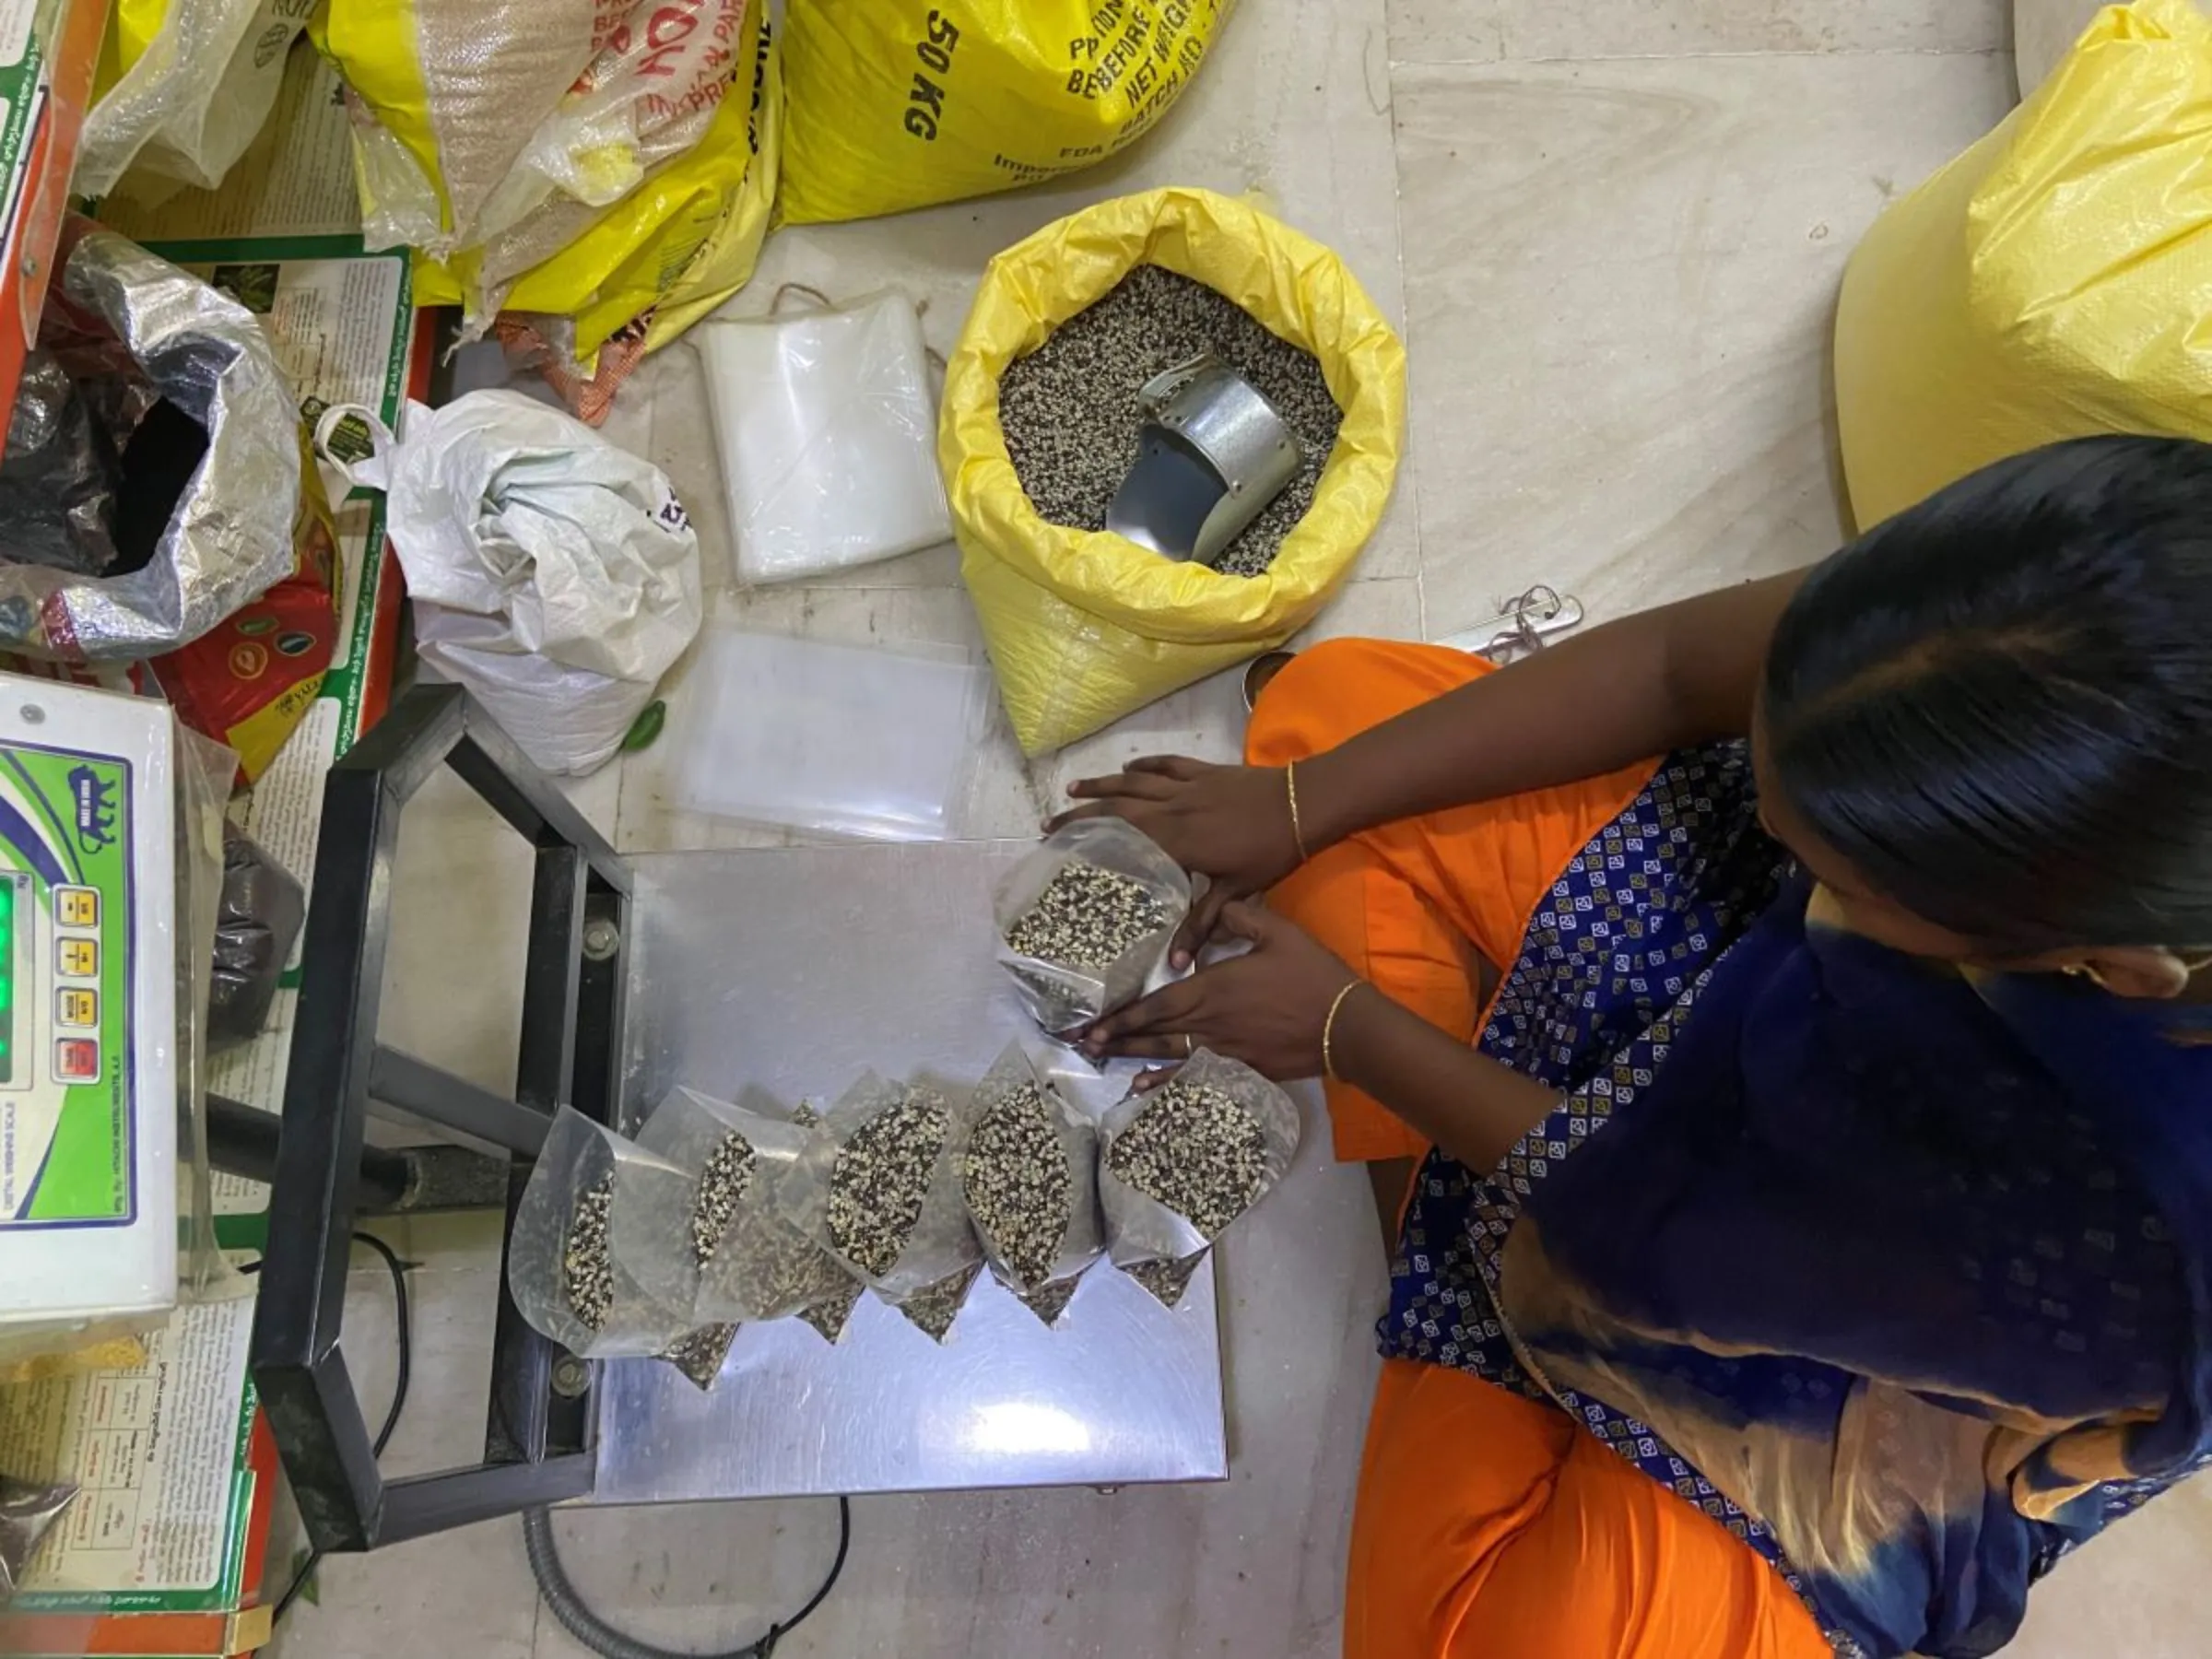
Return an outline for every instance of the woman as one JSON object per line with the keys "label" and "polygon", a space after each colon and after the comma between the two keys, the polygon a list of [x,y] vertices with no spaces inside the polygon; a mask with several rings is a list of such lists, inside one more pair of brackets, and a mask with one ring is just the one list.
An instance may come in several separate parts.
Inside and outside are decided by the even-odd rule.
{"label": "woman", "polygon": [[1296,658],[1260,696],[1242,768],[1162,758],[1077,786],[1080,807],[1127,818],[1212,885],[1174,946],[1181,962],[1222,933],[1251,944],[1095,1026],[1093,1052],[1173,1060],[1204,1046],[1284,1078],[1324,1075],[1339,1158],[1425,1158],[1405,1206],[1352,1542],[1345,1648],[1362,1659],[1581,1659],[1992,1653],[2018,1629],[2029,1586],[2063,1553],[2212,1455],[2212,1049],[2196,1044],[2212,962],[2212,445],[2112,438],[2067,443],[1990,467],[1810,569],[1618,622],[1503,670],[1431,646],[1340,641]]}

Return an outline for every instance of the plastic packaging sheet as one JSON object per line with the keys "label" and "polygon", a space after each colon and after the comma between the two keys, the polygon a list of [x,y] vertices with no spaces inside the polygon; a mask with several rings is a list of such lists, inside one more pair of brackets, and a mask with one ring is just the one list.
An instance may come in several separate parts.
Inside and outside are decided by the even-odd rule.
{"label": "plastic packaging sheet", "polygon": [[75,662],[150,657],[198,638],[292,571],[294,561],[292,525],[300,487],[300,417],[254,315],[211,286],[112,233],[94,229],[77,240],[48,300],[48,329],[58,321],[88,338],[112,334],[162,397],[207,432],[207,448],[143,570],[108,577],[86,576],[30,564],[0,564],[0,646]]}
{"label": "plastic packaging sheet", "polygon": [[26,358],[7,429],[5,459],[0,461],[0,522],[6,524],[9,559],[81,576],[103,575],[115,561],[116,550],[112,528],[122,468],[114,444],[74,380],[53,352],[39,347]]}
{"label": "plastic packaging sheet", "polygon": [[990,676],[958,652],[936,657],[708,628],[687,674],[660,759],[672,794],[688,809],[732,818],[878,840],[928,841],[954,839],[989,714]]}
{"label": "plastic packaging sheet", "polygon": [[[1183,1216],[1117,1178],[1110,1166],[1113,1144],[1164,1097],[1168,1084],[1147,1092],[1133,1093],[1109,1112],[1100,1126],[1100,1193],[1111,1260],[1124,1269],[1171,1265],[1180,1271],[1171,1278],[1174,1294],[1160,1297],[1171,1303],[1179,1298],[1189,1273],[1228,1223],[1207,1233]],[[1264,1176],[1251,1202],[1254,1204],[1283,1179],[1297,1151],[1300,1131],[1297,1106],[1282,1089],[1242,1064],[1201,1049],[1176,1072],[1175,1082],[1217,1089],[1233,1098],[1258,1125],[1264,1144]],[[1159,1295],[1159,1278],[1138,1272],[1139,1280]]]}
{"label": "plastic packaging sheet", "polygon": [[217,1049],[249,1042],[262,1032],[304,920],[306,895],[300,882],[237,826],[225,822],[222,839],[223,867],[213,954],[213,979],[207,1018],[207,1043]]}
{"label": "plastic packaging sheet", "polygon": [[[955,1101],[931,1084],[888,1081],[868,1072],[815,1124],[801,1156],[779,1189],[785,1216],[888,1302],[915,1318],[918,1299],[948,1297],[956,1312],[982,1260],[982,1246],[970,1223],[961,1189],[961,1160],[972,1120],[971,1101]],[[920,1151],[926,1167],[917,1171],[920,1199],[910,1221],[896,1212],[896,1203],[872,1204],[861,1177],[870,1162],[879,1169],[900,1160],[883,1143],[881,1117],[898,1108],[930,1104],[942,1109],[944,1133]],[[889,1241],[879,1254],[865,1241],[884,1235]],[[841,1201],[841,1176],[851,1188]]]}
{"label": "plastic packaging sheet", "polygon": [[881,560],[950,540],[952,525],[934,453],[936,403],[916,311],[901,294],[887,291],[844,306],[742,321],[709,320],[695,334],[704,370],[742,581],[750,584],[788,581]]}
{"label": "plastic packaging sheet", "polygon": [[[963,1183],[970,1217],[994,1275],[1051,1324],[1078,1278],[1103,1253],[1103,1227],[1097,1185],[1098,1135],[1094,1123],[1063,1098],[1035,1068],[1019,1043],[1010,1043],[978,1086],[971,1115],[971,1141],[963,1164]],[[989,1168],[989,1143],[982,1132],[994,1111],[1024,1088],[1037,1090],[1058,1162],[1050,1178],[1055,1184],[1064,1173],[1068,1212],[1056,1249],[1043,1273],[1026,1276],[1008,1255],[983,1218],[988,1210],[977,1188],[995,1173],[1002,1179],[1020,1172]]]}
{"label": "plastic packaging sheet", "polygon": [[13,1597],[30,1559],[47,1531],[80,1491],[76,1484],[35,1484],[0,1476],[0,1606]]}
{"label": "plastic packaging sheet", "polygon": [[[85,119],[71,182],[73,194],[104,196],[134,168],[180,184],[214,189],[250,146],[276,107],[288,50],[304,25],[308,7],[294,0],[124,0],[111,26],[110,53],[121,61],[121,73],[101,89]],[[159,20],[148,34],[148,18]]]}
{"label": "plastic packaging sheet", "polygon": [[658,1356],[692,1330],[699,1274],[690,1241],[692,1182],[683,1170],[565,1106],[557,1115],[519,1205],[510,1240],[508,1278],[518,1310],[531,1327],[583,1359]]}
{"label": "plastic packaging sheet", "polygon": [[233,832],[224,814],[239,763],[235,751],[176,722],[176,847],[178,985],[178,1158],[179,1292],[184,1300],[217,1300],[252,1293],[253,1283],[230,1266],[216,1238],[206,1110],[207,1069],[219,921],[224,895],[226,839]]}
{"label": "plastic packaging sheet", "polygon": [[[754,1096],[740,1103],[724,1102],[688,1088],[677,1088],[661,1101],[638,1132],[638,1144],[682,1169],[691,1183],[692,1243],[701,1260],[693,1318],[700,1324],[750,1322],[791,1315],[837,1295],[851,1277],[826,1251],[784,1219],[777,1203],[778,1189],[795,1164],[807,1140],[808,1130]],[[736,1175],[713,1168],[717,1157],[742,1164]],[[738,1137],[744,1150],[728,1149],[731,1135]]]}
{"label": "plastic packaging sheet", "polygon": [[[1050,835],[1004,877],[994,894],[994,913],[1000,942],[998,955],[1027,1010],[1047,1034],[1060,1036],[1077,1030],[1135,998],[1162,959],[1174,931],[1188,912],[1192,898],[1188,876],[1156,843],[1121,818],[1077,819]],[[1064,867],[1085,863],[1135,879],[1166,908],[1167,921],[1126,947],[1113,962],[1100,968],[1059,963],[1020,954],[1006,943],[1009,928],[1034,905]]]}

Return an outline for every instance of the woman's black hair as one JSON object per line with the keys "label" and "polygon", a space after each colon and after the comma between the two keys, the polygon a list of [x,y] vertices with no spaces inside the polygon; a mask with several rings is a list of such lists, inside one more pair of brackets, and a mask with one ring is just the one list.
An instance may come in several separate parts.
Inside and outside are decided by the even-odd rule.
{"label": "woman's black hair", "polygon": [[1878,893],[1998,954],[2025,955],[2078,946],[2212,947],[2212,444],[2140,436],[2066,441],[1993,465],[1876,528],[1815,569],[1780,619],[1767,661],[1759,712],[1769,772],[1796,815]]}

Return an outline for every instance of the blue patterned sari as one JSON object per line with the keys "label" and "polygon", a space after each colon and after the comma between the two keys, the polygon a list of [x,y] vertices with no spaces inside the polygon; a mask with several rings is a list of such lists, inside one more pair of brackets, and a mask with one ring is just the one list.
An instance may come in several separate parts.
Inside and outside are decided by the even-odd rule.
{"label": "blue patterned sari", "polygon": [[1569,866],[1535,918],[1480,1040],[1484,1052],[1562,1092],[1560,1109],[1487,1174],[1432,1154],[1417,1182],[1380,1338],[1385,1354],[1454,1366],[1563,1408],[1640,1467],[1727,1526],[1784,1573],[1844,1653],[1966,1659],[1999,1649],[2019,1625],[2029,1588],[2061,1555],[2212,1458],[2212,1048],[2172,1044],[2150,1011],[2050,974],[1970,980],[1807,920],[1815,895],[1758,829],[1748,762],[1734,747],[1680,754]]}

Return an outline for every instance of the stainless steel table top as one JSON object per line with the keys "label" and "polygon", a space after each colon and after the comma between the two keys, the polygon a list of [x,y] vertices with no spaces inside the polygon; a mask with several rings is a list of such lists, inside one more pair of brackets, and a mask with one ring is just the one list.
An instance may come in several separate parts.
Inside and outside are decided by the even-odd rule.
{"label": "stainless steel table top", "polygon": [[[743,1328],[716,1388],[708,1394],[657,1360],[610,1363],[602,1381],[596,1504],[876,1491],[1223,1478],[1228,1474],[1218,1330],[1212,1274],[1199,1274],[1180,1309],[1168,1310],[1103,1263],[1088,1274],[1062,1323],[1050,1330],[985,1275],[941,1347],[874,1297],[864,1297],[842,1342],[832,1347],[794,1319]],[[831,1102],[865,1069],[972,1084],[1013,1038],[1035,1039],[995,960],[989,893],[999,874],[1032,843],[987,842],[653,854],[631,859],[638,890],[631,926],[625,1108],[634,1118],[678,1083],[727,1098],[757,1086],[785,1101]],[[1064,1071],[1093,1111],[1111,1101],[1119,1082],[1087,1078],[1072,1062]]]}

